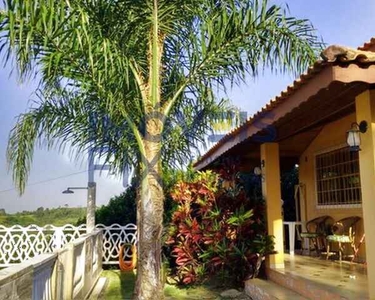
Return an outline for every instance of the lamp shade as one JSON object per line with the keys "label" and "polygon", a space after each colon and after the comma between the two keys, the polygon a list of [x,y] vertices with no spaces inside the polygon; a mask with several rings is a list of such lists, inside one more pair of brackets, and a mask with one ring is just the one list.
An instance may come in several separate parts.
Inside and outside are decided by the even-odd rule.
{"label": "lamp shade", "polygon": [[355,152],[360,151],[360,144],[361,142],[360,137],[360,133],[359,129],[358,129],[353,126],[347,133],[347,143],[349,146],[351,151]]}
{"label": "lamp shade", "polygon": [[257,176],[261,176],[262,175],[262,171],[260,167],[255,167],[254,170],[254,174]]}
{"label": "lamp shade", "polygon": [[68,189],[65,190],[61,193],[66,194],[74,194],[74,191],[68,188]]}

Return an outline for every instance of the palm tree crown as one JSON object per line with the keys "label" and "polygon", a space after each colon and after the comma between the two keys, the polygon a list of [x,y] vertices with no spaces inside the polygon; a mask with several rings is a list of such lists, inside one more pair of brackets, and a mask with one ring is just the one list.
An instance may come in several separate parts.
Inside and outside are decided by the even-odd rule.
{"label": "palm tree crown", "polygon": [[[298,72],[304,69],[315,56],[320,45],[309,22],[286,16],[284,11],[278,6],[269,6],[267,1],[202,1],[198,0],[162,1],[112,1],[102,0],[80,1],[50,0],[28,1],[6,0],[6,7],[0,16],[0,47],[8,60],[13,53],[16,58],[19,74],[22,79],[38,74],[41,79],[41,100],[34,109],[21,117],[11,136],[8,155],[17,185],[23,191],[31,161],[34,143],[37,138],[43,136],[50,146],[56,142],[71,141],[79,153],[93,143],[105,146],[112,161],[122,168],[123,164],[134,164],[139,141],[144,133],[145,122],[148,111],[156,109],[165,128],[163,143],[168,164],[179,158],[183,160],[193,142],[206,131],[212,110],[220,110],[215,101],[214,89],[225,89],[225,85],[241,83],[247,74],[255,76],[260,67],[269,67]],[[122,149],[122,153],[116,153],[115,149]],[[153,88],[157,93],[150,93]]]}
{"label": "palm tree crown", "polygon": [[225,108],[215,97],[215,90],[225,90],[226,86],[243,83],[247,75],[256,76],[260,69],[268,67],[274,70],[300,72],[314,60],[321,45],[310,22],[292,17],[279,6],[269,4],[266,0],[11,0],[5,0],[5,9],[0,12],[0,51],[8,62],[14,56],[20,78],[25,79],[35,76],[40,79],[40,100],[34,108],[22,115],[11,133],[8,148],[8,158],[16,184],[22,192],[25,186],[36,141],[40,140],[50,147],[71,143],[80,154],[92,146],[104,148],[103,153],[119,170],[126,164],[135,165],[141,174],[138,227],[140,264],[137,275],[137,299],[161,299],[160,246],[163,194],[160,179],[162,157],[166,164],[185,159],[196,141],[207,131],[210,122]]}

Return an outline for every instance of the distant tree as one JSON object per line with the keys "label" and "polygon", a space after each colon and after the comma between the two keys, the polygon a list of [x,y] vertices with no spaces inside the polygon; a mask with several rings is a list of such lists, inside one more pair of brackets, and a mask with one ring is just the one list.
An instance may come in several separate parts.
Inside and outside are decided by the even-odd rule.
{"label": "distant tree", "polygon": [[1,208],[0,211],[0,215],[6,215],[6,212],[4,208]]}
{"label": "distant tree", "polygon": [[[116,223],[121,225],[125,225],[131,223],[136,223],[136,185],[132,185],[122,193],[118,196],[115,196],[110,199],[108,204],[102,206],[96,210],[95,215],[95,220],[97,224],[103,224],[108,226]],[[86,217],[82,217],[77,223],[78,225],[86,223]]]}

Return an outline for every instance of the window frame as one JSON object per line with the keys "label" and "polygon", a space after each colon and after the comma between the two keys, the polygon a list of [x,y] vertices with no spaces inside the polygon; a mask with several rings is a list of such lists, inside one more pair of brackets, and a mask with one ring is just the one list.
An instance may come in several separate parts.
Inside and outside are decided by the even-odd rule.
{"label": "window frame", "polygon": [[[318,203],[318,184],[317,163],[317,156],[348,147],[347,143],[343,143],[338,145],[323,149],[314,153],[313,158],[314,177],[315,193],[315,200],[316,208],[319,209],[341,209],[362,208],[362,203],[358,204],[337,204],[323,205]],[[362,184],[360,188],[362,194]],[[362,196],[361,198],[361,203],[362,201]]]}

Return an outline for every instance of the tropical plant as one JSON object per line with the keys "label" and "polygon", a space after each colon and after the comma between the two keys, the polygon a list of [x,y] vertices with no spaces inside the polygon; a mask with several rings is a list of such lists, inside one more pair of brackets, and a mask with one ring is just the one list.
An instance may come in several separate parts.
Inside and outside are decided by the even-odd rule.
{"label": "tropical plant", "polygon": [[138,206],[139,256],[136,290],[136,299],[162,299],[161,244],[163,208],[162,163],[169,166],[187,160],[195,143],[207,129],[212,111],[217,108],[214,89],[224,89],[228,85],[242,83],[247,75],[256,76],[260,68],[269,67],[283,71],[302,71],[314,59],[320,44],[309,21],[292,18],[280,7],[261,0],[123,0],[118,1],[96,0],[4,0],[5,7],[0,13],[0,49],[8,62],[14,57],[20,78],[24,80],[34,76],[40,79],[41,99],[31,111],[21,116],[11,134],[8,150],[8,157],[16,184],[23,192],[37,139],[45,142],[48,147],[71,145],[79,153],[85,153],[89,147],[97,147],[117,171],[122,170],[125,164],[135,166],[140,179],[139,202]]}
{"label": "tropical plant", "polygon": [[[264,217],[264,205],[262,199],[250,199],[243,188],[244,184],[238,172],[234,172],[230,181],[210,171],[202,173],[198,172],[192,181],[180,181],[172,191],[172,197],[178,204],[177,208],[173,215],[171,225],[169,229],[166,250],[170,255],[170,265],[172,272],[172,276],[178,283],[187,284],[198,284],[214,275],[224,276],[226,284],[242,284],[245,279],[256,276],[263,257],[273,252],[273,242],[272,237],[267,235]],[[220,173],[230,174],[222,171]]]}

